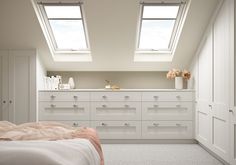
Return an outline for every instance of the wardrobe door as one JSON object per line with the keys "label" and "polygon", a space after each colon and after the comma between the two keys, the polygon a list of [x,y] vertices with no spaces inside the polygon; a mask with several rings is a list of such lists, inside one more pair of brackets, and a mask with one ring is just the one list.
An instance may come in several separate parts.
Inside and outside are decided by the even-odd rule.
{"label": "wardrobe door", "polygon": [[229,45],[230,45],[229,22],[229,18],[228,3],[229,2],[225,1],[222,6],[214,25],[214,57],[213,62],[214,60],[213,79],[213,100],[214,104],[212,104],[211,112],[212,116],[211,120],[212,126],[212,144],[213,150],[225,160],[228,161],[229,159],[229,119],[229,102],[230,84],[229,80],[230,76],[230,50]]}
{"label": "wardrobe door", "polygon": [[211,127],[210,118],[210,106],[212,103],[212,55],[212,34],[210,30],[208,37],[207,35],[204,46],[203,45],[202,50],[199,55],[198,64],[199,62],[198,71],[198,80],[199,78],[198,85],[198,97],[196,109],[196,139],[200,142],[206,146],[210,144],[210,132]]}
{"label": "wardrobe door", "polygon": [[[11,121],[17,124],[23,123],[26,122],[33,121],[35,117],[33,117],[36,111],[36,105],[35,107],[36,97],[36,89],[35,76],[32,76],[36,74],[35,67],[35,62],[33,62],[32,58],[35,58],[31,51],[10,51],[9,62],[9,110],[10,114],[9,116]],[[35,90],[31,89],[35,88]]]}

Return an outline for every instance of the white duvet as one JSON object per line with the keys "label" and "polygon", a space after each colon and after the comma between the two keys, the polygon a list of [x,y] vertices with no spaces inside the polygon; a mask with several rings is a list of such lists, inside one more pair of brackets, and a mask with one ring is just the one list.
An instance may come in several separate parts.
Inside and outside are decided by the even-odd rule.
{"label": "white duvet", "polygon": [[36,141],[0,141],[0,165],[100,165],[100,158],[98,153],[94,147],[89,140],[85,139],[68,139],[70,140],[47,141],[38,140]]}

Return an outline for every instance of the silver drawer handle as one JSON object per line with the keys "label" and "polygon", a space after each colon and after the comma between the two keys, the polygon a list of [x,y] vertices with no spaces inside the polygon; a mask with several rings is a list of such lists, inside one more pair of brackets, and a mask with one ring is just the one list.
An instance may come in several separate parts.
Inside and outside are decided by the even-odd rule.
{"label": "silver drawer handle", "polygon": [[179,104],[177,104],[176,107],[181,107],[181,105]]}
{"label": "silver drawer handle", "polygon": [[5,104],[6,102],[4,99],[3,103]]}
{"label": "silver drawer handle", "polygon": [[78,96],[73,96],[75,100],[76,98],[77,100]]}
{"label": "silver drawer handle", "polygon": [[124,126],[129,126],[131,124],[127,123],[124,123]]}
{"label": "silver drawer handle", "polygon": [[101,123],[102,126],[106,126],[108,124],[104,123]]}
{"label": "silver drawer handle", "polygon": [[158,99],[160,97],[158,96],[153,96],[154,99]]}
{"label": "silver drawer handle", "polygon": [[106,105],[102,105],[103,108],[106,108],[108,106]]}
{"label": "silver drawer handle", "polygon": [[153,126],[157,126],[156,127],[160,125],[157,123],[153,123]]}
{"label": "silver drawer handle", "polygon": [[51,108],[55,108],[57,106],[53,104],[50,105]]}
{"label": "silver drawer handle", "polygon": [[104,95],[104,96],[101,97],[104,99],[106,99],[108,97]]}
{"label": "silver drawer handle", "polygon": [[73,106],[74,108],[78,108],[78,105],[74,104]]}
{"label": "silver drawer handle", "polygon": [[127,99],[131,96],[125,96],[125,99]]}

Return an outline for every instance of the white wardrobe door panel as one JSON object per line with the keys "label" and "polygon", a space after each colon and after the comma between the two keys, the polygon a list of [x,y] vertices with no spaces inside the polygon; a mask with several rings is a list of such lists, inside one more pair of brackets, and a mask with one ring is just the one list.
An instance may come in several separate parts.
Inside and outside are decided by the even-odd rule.
{"label": "white wardrobe door panel", "polygon": [[209,115],[208,115],[205,113],[198,111],[197,112],[197,117],[196,117],[198,125],[196,132],[197,132],[197,141],[198,139],[201,143],[205,144],[206,143],[210,143],[210,129],[211,131],[210,126],[210,119]]}
{"label": "white wardrobe door panel", "polygon": [[17,124],[23,123],[29,121],[30,116],[30,102],[29,104],[30,96],[30,87],[29,89],[30,83],[30,57],[28,56],[10,56],[9,65],[9,82],[10,86],[9,91],[9,96],[10,116],[10,120]]}
{"label": "white wardrobe door panel", "polygon": [[212,102],[212,55],[213,57],[212,52],[213,47],[212,42],[212,33],[210,33],[207,37],[207,38],[201,52],[200,51],[199,58],[199,75],[198,73],[199,78],[198,87],[199,91],[198,92],[200,100]]}
{"label": "white wardrobe door panel", "polygon": [[2,107],[4,103],[3,104],[2,93],[2,67],[3,59],[2,61],[1,51],[0,53],[0,120],[4,120],[2,118],[2,114],[3,112]]}

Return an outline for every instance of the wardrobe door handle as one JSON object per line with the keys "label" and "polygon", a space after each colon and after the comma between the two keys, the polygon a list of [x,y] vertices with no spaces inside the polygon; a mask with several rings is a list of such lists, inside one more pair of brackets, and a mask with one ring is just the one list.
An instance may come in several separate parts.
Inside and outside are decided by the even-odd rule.
{"label": "wardrobe door handle", "polygon": [[12,100],[10,100],[9,102],[11,105],[12,101]]}
{"label": "wardrobe door handle", "polygon": [[6,102],[4,99],[3,103],[5,104]]}

